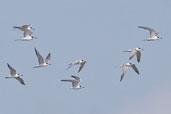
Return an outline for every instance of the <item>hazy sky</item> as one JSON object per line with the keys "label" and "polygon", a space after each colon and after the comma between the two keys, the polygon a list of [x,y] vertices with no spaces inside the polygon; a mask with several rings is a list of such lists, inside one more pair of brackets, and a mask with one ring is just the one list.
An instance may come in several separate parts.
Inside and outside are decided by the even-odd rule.
{"label": "hazy sky", "polygon": [[[23,0],[5,0],[0,2],[0,12],[1,16],[0,23],[1,27],[0,50],[1,54],[0,59],[0,113],[3,114],[162,114],[171,114],[170,105],[171,107],[171,82],[170,61],[171,55],[170,50],[171,36],[170,32],[171,28],[171,0],[144,0],[140,1],[136,0],[62,0],[31,0],[27,1]],[[17,42],[16,39],[23,37],[23,33],[18,30],[13,30],[12,26],[17,26],[30,23],[35,29],[33,34],[39,38],[29,42]],[[50,51],[52,55],[51,65],[45,68],[33,69],[32,67],[38,64],[37,58],[34,51],[35,46],[44,59]],[[153,27],[158,31],[163,39],[158,41],[150,42],[141,41],[149,37],[149,32],[145,30],[137,28],[139,25]],[[61,79],[71,79],[70,75],[78,75],[81,79],[81,83],[85,88],[77,91],[70,89],[71,83],[60,82]],[[11,79],[8,80],[4,78],[10,74],[9,70],[7,66],[7,62],[18,71],[17,72],[22,74],[26,84],[25,86],[21,85],[17,80]],[[121,83],[119,80],[122,71],[119,65],[128,62],[134,62],[140,71],[140,75],[138,75],[130,68]],[[130,61],[128,59],[131,54],[122,52],[122,51],[137,47],[143,48],[141,63],[137,63],[136,58]],[[64,70],[68,67],[68,64],[79,59],[83,59],[87,61],[85,66],[79,74],[77,65],[68,70]]]}

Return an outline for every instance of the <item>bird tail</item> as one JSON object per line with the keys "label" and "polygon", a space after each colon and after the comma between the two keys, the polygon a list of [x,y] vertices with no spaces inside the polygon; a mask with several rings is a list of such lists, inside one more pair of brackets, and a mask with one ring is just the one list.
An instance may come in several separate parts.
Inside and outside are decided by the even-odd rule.
{"label": "bird tail", "polygon": [[144,41],[150,41],[147,39],[143,39],[145,40],[141,40]]}
{"label": "bird tail", "polygon": [[41,66],[35,66],[32,68],[39,68]]}
{"label": "bird tail", "polygon": [[70,63],[66,70],[67,70],[73,66],[73,63]]}
{"label": "bird tail", "polygon": [[7,79],[12,78],[10,77],[4,77]]}
{"label": "bird tail", "polygon": [[132,52],[128,50],[126,51],[122,51],[125,52]]}
{"label": "bird tail", "polygon": [[22,41],[22,39],[17,39],[14,41]]}

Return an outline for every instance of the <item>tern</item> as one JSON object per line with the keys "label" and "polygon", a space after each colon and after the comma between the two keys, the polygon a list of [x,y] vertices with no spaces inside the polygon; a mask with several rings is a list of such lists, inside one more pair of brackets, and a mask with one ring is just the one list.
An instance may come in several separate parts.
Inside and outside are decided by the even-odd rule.
{"label": "tern", "polygon": [[44,59],[43,58],[37,50],[35,47],[35,52],[38,59],[39,65],[32,68],[34,68],[45,67],[52,64],[49,63],[49,62],[51,58],[51,54],[49,53],[46,58],[44,62]]}
{"label": "tern", "polygon": [[152,28],[144,26],[138,26],[138,28],[141,28],[149,31],[150,33],[150,37],[142,41],[155,41],[161,39],[163,39],[158,36],[159,32],[157,32]]}
{"label": "tern", "polygon": [[141,56],[141,50],[144,50],[141,48],[133,48],[135,49],[130,49],[126,51],[123,52],[130,52],[131,54],[131,56],[129,58],[130,61],[136,54],[137,58],[137,61],[140,62]]}
{"label": "tern", "polygon": [[29,33],[31,32],[24,32],[24,37],[20,39],[15,40],[18,41],[29,41],[35,39],[37,39],[37,37],[35,37],[31,34],[33,34],[33,32]]}
{"label": "tern", "polygon": [[84,66],[86,62],[85,60],[77,60],[74,62],[69,64],[69,67],[67,69],[71,68],[73,65],[80,65],[78,72],[79,73],[82,69]]}
{"label": "tern", "polygon": [[18,74],[17,74],[15,69],[13,68],[7,63],[7,65],[10,70],[10,76],[4,78],[6,78],[6,79],[10,78],[14,78],[18,80],[21,84],[25,85],[24,80],[20,77],[24,75]]}
{"label": "tern", "polygon": [[32,29],[31,24],[25,24],[27,25],[17,26],[13,26],[13,28],[22,30],[23,31],[32,30],[33,28]]}
{"label": "tern", "polygon": [[32,32],[30,31],[35,29],[31,27],[31,24],[25,24],[27,25],[17,26],[13,26],[14,29],[18,29],[25,32],[23,33],[25,34],[26,33],[30,33]]}
{"label": "tern", "polygon": [[128,68],[128,67],[132,67],[133,70],[138,74],[140,74],[137,67],[136,68],[135,64],[131,63],[125,63],[127,64],[123,64],[119,66],[122,67],[122,72],[120,81],[122,81],[126,72]]}
{"label": "tern", "polygon": [[74,89],[76,90],[79,89],[84,88],[84,87],[80,85],[80,78],[76,76],[71,75],[71,77],[75,79],[76,80],[60,80],[63,81],[68,82],[72,82],[72,87],[69,88]]}

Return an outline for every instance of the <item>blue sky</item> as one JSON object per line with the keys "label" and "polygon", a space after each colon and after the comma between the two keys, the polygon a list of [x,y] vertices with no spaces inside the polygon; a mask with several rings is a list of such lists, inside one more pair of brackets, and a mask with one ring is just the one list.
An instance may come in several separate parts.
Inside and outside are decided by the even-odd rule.
{"label": "blue sky", "polygon": [[[21,0],[9,1],[11,0],[0,1],[0,9],[1,19],[0,23],[1,27],[0,50],[1,54],[0,59],[0,106],[1,108],[0,113],[5,114],[69,114],[145,114],[160,114],[162,113],[167,114],[171,113],[170,107],[171,103],[171,90],[170,61],[171,56],[170,51],[170,43],[171,17],[170,13],[171,7],[171,0],[145,0],[141,1],[133,0],[121,0],[117,1],[111,0],[50,0],[46,1],[34,0],[27,1]],[[141,62],[138,64],[135,58],[129,62],[136,63],[141,75],[137,75],[132,69],[128,69],[123,81],[120,82],[121,69],[118,65],[128,62],[129,54],[121,51],[136,47],[140,47],[144,49]],[[38,39],[28,42],[16,42],[15,40],[22,37],[22,32],[12,29],[12,26],[22,25],[25,24],[31,24],[35,29],[34,34]],[[33,69],[32,67],[38,64],[34,50],[35,46],[44,58],[50,51],[52,55],[51,66],[45,68]],[[152,27],[156,29],[164,39],[153,42],[143,42],[142,40],[148,38],[149,32],[136,27],[141,25]],[[76,91],[69,89],[71,83],[66,83],[59,81],[62,79],[70,79],[72,74],[81,77],[81,84],[86,88]],[[9,70],[7,66],[7,62],[18,71],[17,72],[22,74],[26,84],[27,85],[23,86],[15,80],[3,78],[9,75]],[[87,61],[85,66],[80,73],[77,74],[78,66],[73,66],[70,70],[65,70],[68,64],[79,59],[83,59]]]}

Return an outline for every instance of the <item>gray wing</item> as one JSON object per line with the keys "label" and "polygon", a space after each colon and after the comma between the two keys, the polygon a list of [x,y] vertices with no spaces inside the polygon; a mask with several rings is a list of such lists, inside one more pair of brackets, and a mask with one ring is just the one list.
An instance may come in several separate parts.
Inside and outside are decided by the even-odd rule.
{"label": "gray wing", "polygon": [[136,54],[136,50],[135,49],[131,51],[131,56],[129,58],[130,61]]}
{"label": "gray wing", "polygon": [[49,62],[51,58],[51,54],[49,53],[45,60],[46,64],[47,63]]}
{"label": "gray wing", "polygon": [[27,28],[31,25],[29,23],[29,25],[17,26],[13,26],[13,28],[23,30],[21,31],[25,31],[29,29]]}
{"label": "gray wing", "polygon": [[72,82],[72,87],[77,87],[79,83],[78,81],[74,80],[60,80],[63,81],[68,82]]}
{"label": "gray wing", "polygon": [[16,70],[13,68],[7,63],[7,65],[10,70],[11,76],[17,75],[16,74]]}
{"label": "gray wing", "polygon": [[34,33],[29,30],[25,30],[27,31],[24,31],[24,37],[29,36],[30,36]]}
{"label": "gray wing", "polygon": [[24,80],[20,77],[15,78],[22,84],[25,85]]}
{"label": "gray wing", "polygon": [[31,24],[26,24],[28,25],[23,25],[22,28],[26,28],[25,29],[29,27]]}
{"label": "gray wing", "polygon": [[76,81],[80,81],[80,78],[76,76],[71,75],[71,77],[73,77]]}
{"label": "gray wing", "polygon": [[79,73],[81,71],[84,66],[86,62],[85,60],[82,64],[81,62],[78,72]]}
{"label": "gray wing", "polygon": [[134,71],[138,74],[140,74],[137,67],[136,68],[135,64],[132,64],[131,66]]}
{"label": "gray wing", "polygon": [[38,59],[39,64],[43,64],[44,62],[43,58],[37,50],[35,47],[35,52]]}
{"label": "gray wing", "polygon": [[151,31],[150,32],[150,37],[153,37],[159,34],[159,33],[154,30],[153,28],[142,26],[138,26],[138,28],[142,28],[143,29]]}
{"label": "gray wing", "polygon": [[128,68],[129,67],[124,65],[122,68],[122,72],[121,76],[120,81],[122,81],[126,72]]}
{"label": "gray wing", "polygon": [[140,62],[141,56],[141,52],[139,51],[138,50],[136,54],[137,58],[137,61]]}
{"label": "gray wing", "polygon": [[69,82],[73,82],[75,80],[60,80],[62,81]]}
{"label": "gray wing", "polygon": [[67,64],[70,65],[66,68],[68,69],[72,67],[73,65],[73,63]]}

